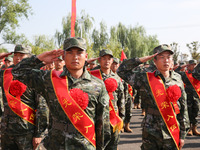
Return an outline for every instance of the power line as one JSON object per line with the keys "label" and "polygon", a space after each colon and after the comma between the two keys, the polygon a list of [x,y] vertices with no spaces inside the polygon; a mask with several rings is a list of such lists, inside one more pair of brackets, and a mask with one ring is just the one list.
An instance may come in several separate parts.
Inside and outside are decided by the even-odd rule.
{"label": "power line", "polygon": [[165,29],[174,29],[183,28],[187,28],[200,27],[200,23],[199,25],[185,25],[173,26],[159,27],[146,28],[146,29],[151,30],[157,30],[162,29],[160,30]]}

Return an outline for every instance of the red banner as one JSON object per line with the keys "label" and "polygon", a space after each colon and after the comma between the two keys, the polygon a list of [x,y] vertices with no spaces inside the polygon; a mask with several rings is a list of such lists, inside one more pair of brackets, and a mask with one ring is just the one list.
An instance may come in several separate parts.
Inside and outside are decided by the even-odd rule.
{"label": "red banner", "polygon": [[162,80],[159,76],[157,77],[155,77],[154,73],[147,72],[147,77],[151,90],[160,113],[165,123],[170,134],[174,141],[177,148],[178,149],[179,149],[180,133],[179,125],[172,107],[172,104],[169,102],[165,87]]}
{"label": "red banner", "polygon": [[123,61],[124,59],[128,59],[127,58],[123,50],[122,49],[120,61]]}
{"label": "red banner", "polygon": [[19,99],[10,94],[9,90],[11,82],[12,82],[13,77],[11,73],[11,70],[13,69],[7,69],[4,71],[3,80],[3,85],[4,89],[8,104],[11,110],[20,117],[32,124],[35,125],[35,110],[30,107],[26,104],[24,103]]}
{"label": "red banner", "polygon": [[60,104],[63,110],[71,122],[74,126],[96,149],[96,147],[95,128],[94,123],[90,118],[85,112],[76,102],[70,95],[68,89],[68,83],[67,76],[66,76],[62,78],[59,76],[61,73],[62,72],[58,71],[53,70],[51,73],[51,79],[58,101]]}
{"label": "red banner", "polygon": [[76,15],[76,0],[72,0],[72,6],[71,19],[71,37],[75,37],[75,29]]}

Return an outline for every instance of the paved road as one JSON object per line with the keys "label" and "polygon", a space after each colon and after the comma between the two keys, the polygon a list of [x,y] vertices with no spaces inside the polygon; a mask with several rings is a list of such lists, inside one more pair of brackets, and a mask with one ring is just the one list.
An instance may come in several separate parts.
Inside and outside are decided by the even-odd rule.
{"label": "paved road", "polygon": [[[130,126],[133,131],[133,133],[122,133],[120,137],[119,150],[138,150],[142,149],[140,148],[142,141],[142,135],[141,122],[143,118],[143,116],[141,116],[141,109],[133,109],[132,114],[133,112],[133,115],[131,119],[131,123]],[[195,136],[190,136],[192,137],[187,136],[185,140],[185,144],[183,148],[183,150],[200,150],[200,135],[199,137]],[[200,116],[200,114],[198,118],[200,124]],[[198,131],[200,131],[200,125],[198,127]]]}

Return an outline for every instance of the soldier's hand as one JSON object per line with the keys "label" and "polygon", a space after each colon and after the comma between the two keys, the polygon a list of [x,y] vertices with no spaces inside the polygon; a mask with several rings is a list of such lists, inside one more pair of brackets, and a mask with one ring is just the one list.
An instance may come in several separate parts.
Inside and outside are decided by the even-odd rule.
{"label": "soldier's hand", "polygon": [[0,59],[2,59],[12,54],[13,53],[0,53]]}
{"label": "soldier's hand", "polygon": [[33,144],[33,150],[36,150],[40,143],[41,143],[42,139],[43,138],[38,137],[40,138],[36,138],[34,137],[32,142]]}
{"label": "soldier's hand", "polygon": [[139,60],[143,63],[148,61],[155,57],[158,53],[156,53],[152,55],[139,58]]}
{"label": "soldier's hand", "polygon": [[188,64],[184,64],[186,65],[182,65],[179,67],[183,68],[188,66]]}
{"label": "soldier's hand", "polygon": [[89,63],[90,63],[98,59],[99,57],[95,58],[91,58],[86,61]]}
{"label": "soldier's hand", "polygon": [[185,140],[181,139],[180,140],[179,150],[181,150],[184,145],[184,141]]}
{"label": "soldier's hand", "polygon": [[38,55],[37,57],[39,60],[44,62],[44,64],[48,64],[53,62],[54,61],[58,59],[58,57],[63,55],[64,53],[64,51],[59,49],[60,50],[57,50],[47,51],[43,53]]}

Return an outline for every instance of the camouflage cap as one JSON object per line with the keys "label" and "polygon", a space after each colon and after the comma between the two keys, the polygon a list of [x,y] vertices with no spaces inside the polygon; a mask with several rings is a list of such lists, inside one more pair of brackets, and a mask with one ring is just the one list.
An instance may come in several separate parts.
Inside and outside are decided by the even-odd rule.
{"label": "camouflage cap", "polygon": [[106,49],[102,49],[99,54],[100,57],[107,55],[109,55],[113,57],[113,54],[111,50]]}
{"label": "camouflage cap", "polygon": [[120,63],[119,59],[114,57],[113,59],[113,63],[115,63],[119,64]]}
{"label": "camouflage cap", "polygon": [[197,60],[191,59],[193,60],[189,60],[189,64],[197,64]]}
{"label": "camouflage cap", "polygon": [[13,62],[13,58],[11,57],[6,57],[4,61],[8,61]]}
{"label": "camouflage cap", "polygon": [[157,53],[159,54],[165,51],[169,51],[172,55],[174,53],[171,48],[172,47],[166,44],[161,44],[163,45],[160,45],[155,48],[154,48],[153,52],[154,54]]}
{"label": "camouflage cap", "polygon": [[14,49],[14,52],[12,53],[20,53],[27,54],[31,54],[32,48],[30,46],[22,45],[16,45]]}
{"label": "camouflage cap", "polygon": [[86,50],[87,48],[86,44],[86,40],[82,38],[77,37],[79,38],[77,38],[73,37],[71,38],[67,38],[64,42],[63,50],[64,49],[66,51],[73,47],[75,47],[79,48],[83,50]]}

